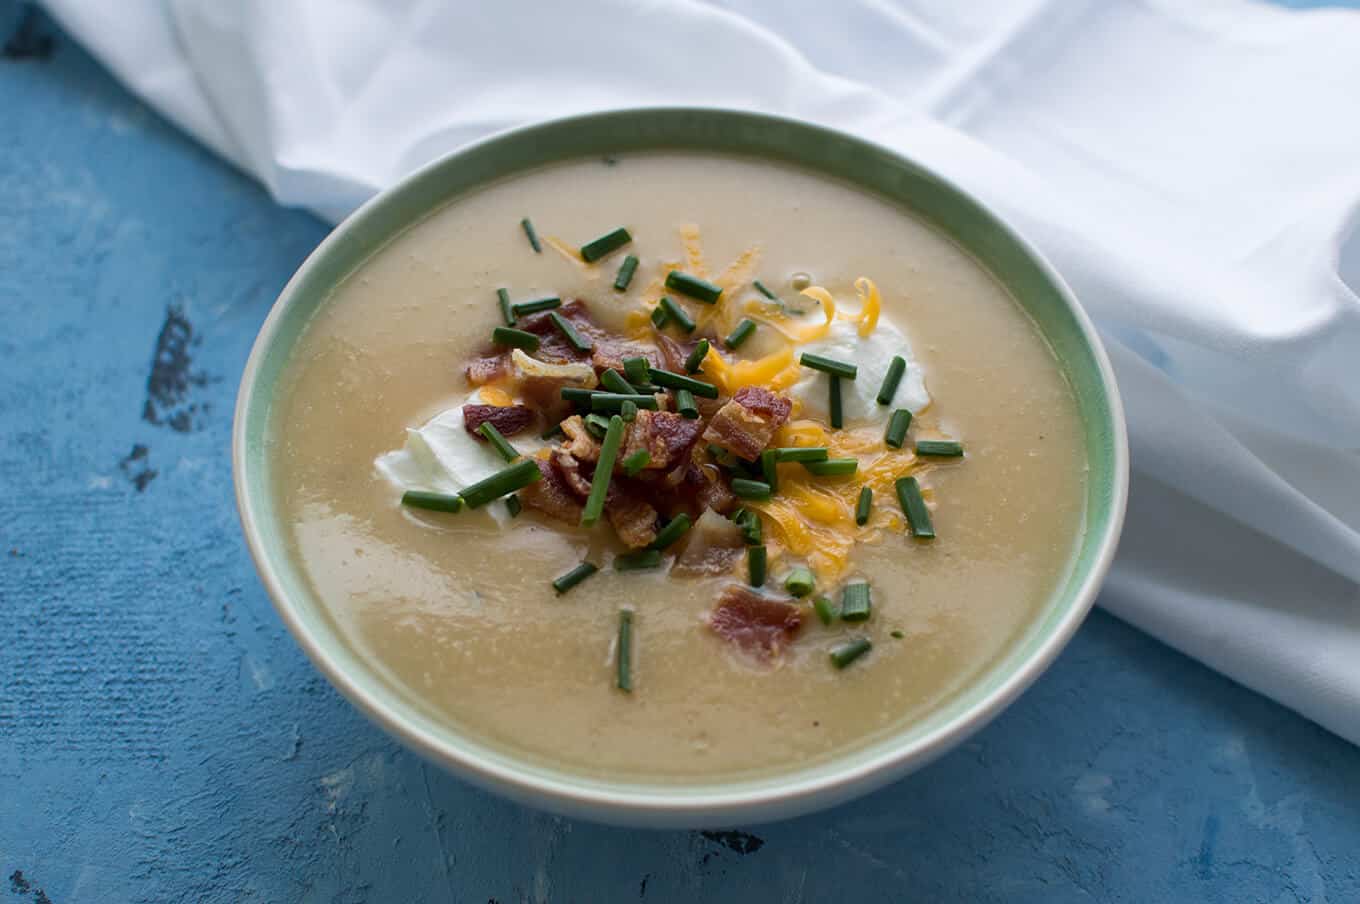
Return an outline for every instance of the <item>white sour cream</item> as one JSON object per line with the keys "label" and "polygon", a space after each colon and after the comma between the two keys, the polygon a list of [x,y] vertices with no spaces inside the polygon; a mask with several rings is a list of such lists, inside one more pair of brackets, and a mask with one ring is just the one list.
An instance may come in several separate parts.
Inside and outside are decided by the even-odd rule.
{"label": "white sour cream", "polygon": [[[809,352],[856,365],[858,369],[856,380],[841,380],[842,406],[846,426],[885,422],[896,408],[906,408],[914,414],[928,406],[930,401],[921,367],[913,356],[909,341],[895,325],[880,317],[876,327],[868,336],[860,337],[857,324],[843,320],[833,321],[825,337],[797,347],[797,353]],[[827,374],[805,368],[806,373],[789,391],[802,402],[802,416],[829,421],[830,393]],[[892,360],[895,355],[902,356],[908,365],[891,405],[878,405],[876,398]]]}
{"label": "white sour cream", "polygon": [[[404,448],[383,454],[374,461],[377,471],[400,491],[419,490],[453,494],[505,468],[506,463],[490,444],[473,438],[464,427],[463,404],[484,404],[479,390],[473,392],[455,406],[441,412],[419,428],[408,428]],[[513,446],[525,456],[531,456],[548,444],[531,433],[509,438]],[[505,505],[492,504],[484,507],[502,527],[510,520]]]}

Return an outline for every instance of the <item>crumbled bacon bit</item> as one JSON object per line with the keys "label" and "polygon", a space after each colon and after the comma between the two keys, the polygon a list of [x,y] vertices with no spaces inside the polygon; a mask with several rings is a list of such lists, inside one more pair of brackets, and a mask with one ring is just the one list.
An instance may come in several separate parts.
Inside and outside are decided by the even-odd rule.
{"label": "crumbled bacon bit", "polygon": [[579,415],[574,415],[562,421],[560,426],[567,439],[561,446],[562,450],[570,454],[580,461],[597,461],[600,453],[600,443],[589,432],[585,425],[583,418]]}
{"label": "crumbled bacon bit", "polygon": [[650,457],[646,470],[666,470],[687,459],[690,451],[700,434],[701,426],[700,421],[687,419],[674,412],[644,410],[639,410],[627,432],[624,449],[619,458],[620,462],[636,452],[646,450]]}
{"label": "crumbled bacon bit", "polygon": [[656,509],[637,494],[633,488],[621,485],[615,478],[606,494],[605,513],[619,538],[630,548],[643,548],[651,544],[656,538],[656,524],[658,516]]}
{"label": "crumbled bacon bit", "polygon": [[747,651],[769,658],[774,656],[796,638],[802,626],[803,618],[799,608],[794,604],[765,596],[740,585],[729,585],[722,593],[717,604],[707,617],[708,626],[720,636]]}
{"label": "crumbled bacon bit", "polygon": [[562,477],[565,484],[575,495],[582,499],[586,499],[590,493],[591,481],[581,471],[581,462],[570,454],[560,449],[553,453],[552,462]]}
{"label": "crumbled bacon bit", "polygon": [[535,415],[532,410],[522,405],[502,406],[479,404],[462,405],[465,429],[478,440],[486,441],[478,431],[483,423],[489,422],[504,436],[512,436],[521,432],[534,422]]}
{"label": "crumbled bacon bit", "polygon": [[517,492],[523,504],[572,525],[579,524],[583,508],[582,504],[575,498],[561,473],[547,460],[537,459],[536,463],[542,475],[542,479],[530,484]]}
{"label": "crumbled bacon bit", "polygon": [[706,441],[717,445],[746,460],[754,460],[767,445],[778,427],[787,419],[792,407],[792,401],[760,387],[748,386],[738,390],[731,400],[714,414],[703,437]]}
{"label": "crumbled bacon bit", "polygon": [[645,357],[651,367],[663,367],[663,357],[657,349],[651,346],[601,335],[595,339],[591,359],[593,365],[599,373],[612,368],[621,373],[624,371],[623,360],[632,357]]}

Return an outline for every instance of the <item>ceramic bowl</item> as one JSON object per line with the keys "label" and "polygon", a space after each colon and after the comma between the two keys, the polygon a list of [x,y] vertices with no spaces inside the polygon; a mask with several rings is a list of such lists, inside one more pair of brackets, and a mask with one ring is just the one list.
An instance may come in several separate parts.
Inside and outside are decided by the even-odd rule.
{"label": "ceramic bowl", "polygon": [[[1092,325],[1060,277],[1029,244],[983,205],[933,172],[898,153],[843,133],[784,118],[712,109],[638,109],[578,116],[509,131],[467,146],[425,167],[371,200],[332,232],[288,282],[258,335],[243,376],[235,416],[232,454],[238,506],[251,555],[280,615],[306,653],[336,688],[378,724],[422,755],[472,782],[520,801],[564,814],[623,824],[664,827],[746,824],[787,817],[847,800],[907,774],[948,750],[991,720],[1044,670],[1073,634],[1090,608],[1114,553],[1124,513],[1127,484],[1127,443],[1121,407],[1109,362]],[[283,370],[306,322],[350,272],[394,236],[433,210],[494,180],[565,159],[664,149],[740,154],[794,164],[856,185],[889,200],[949,236],[995,276],[1028,311],[1053,348],[1077,395],[1089,462],[1088,516],[1074,570],[1010,650],[946,705],[895,733],[827,761],[761,779],[713,783],[618,783],[559,771],[517,759],[415,709],[343,640],[286,550],[287,527],[272,494],[267,438],[269,413]]]}

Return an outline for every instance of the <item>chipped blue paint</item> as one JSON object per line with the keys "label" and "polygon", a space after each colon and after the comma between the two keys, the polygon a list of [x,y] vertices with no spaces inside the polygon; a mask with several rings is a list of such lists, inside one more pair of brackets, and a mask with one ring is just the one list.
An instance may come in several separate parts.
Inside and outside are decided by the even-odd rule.
{"label": "chipped blue paint", "polygon": [[[325,233],[317,221],[273,206],[264,195],[126,96],[80,51],[39,20],[25,47],[53,36],[53,53],[0,58],[0,663],[0,902],[74,904],[115,902],[774,901],[1360,901],[1360,751],[1097,613],[1038,685],[984,733],[930,768],[862,802],[821,815],[737,833],[619,831],[550,817],[484,795],[414,758],[366,723],[318,677],[280,626],[245,557],[233,510],[227,449],[232,395],[254,333],[288,274]],[[0,0],[0,42],[22,18],[15,3]]]}

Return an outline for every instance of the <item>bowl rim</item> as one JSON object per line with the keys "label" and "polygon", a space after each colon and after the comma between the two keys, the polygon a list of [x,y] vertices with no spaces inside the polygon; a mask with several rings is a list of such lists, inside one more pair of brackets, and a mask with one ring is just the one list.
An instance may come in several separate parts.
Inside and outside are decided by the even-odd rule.
{"label": "bowl rim", "polygon": [[[277,613],[308,658],[337,690],[371,720],[423,756],[479,786],[517,800],[568,815],[617,824],[675,827],[717,827],[780,819],[828,806],[867,792],[931,762],[981,729],[1029,687],[1065,647],[1092,607],[1115,554],[1126,513],[1129,460],[1127,432],[1122,403],[1108,355],[1090,319],[1063,278],[1037,248],[993,209],[930,167],[891,147],[833,128],[790,117],[720,107],[648,106],[596,111],[540,121],[503,130],[444,153],[373,196],[336,226],[313,250],[281,290],[258,333],[243,371],[234,411],[231,466],[238,512],[252,560]],[[806,768],[780,773],[780,784],[725,790],[720,782],[707,792],[679,794],[685,783],[653,783],[644,787],[588,787],[588,779],[565,773],[544,776],[524,766],[489,761],[475,750],[464,749],[384,705],[368,687],[382,679],[352,675],[338,659],[333,641],[312,633],[276,570],[260,525],[262,517],[244,479],[250,460],[246,414],[254,407],[262,367],[281,330],[288,310],[306,299],[299,290],[322,261],[402,191],[474,151],[509,142],[531,141],[544,132],[569,126],[584,127],[613,117],[697,116],[725,117],[761,125],[778,125],[857,144],[881,154],[893,164],[924,173],[960,199],[971,203],[1039,272],[1067,308],[1094,361],[1100,389],[1109,413],[1111,477],[1109,517],[1096,551],[1072,596],[1072,601],[1031,652],[971,707],[928,733],[869,759],[810,777]],[[389,240],[450,201],[440,197],[385,235]],[[803,166],[823,177],[842,178],[810,165]],[[446,735],[459,736],[458,729],[445,726]]]}

